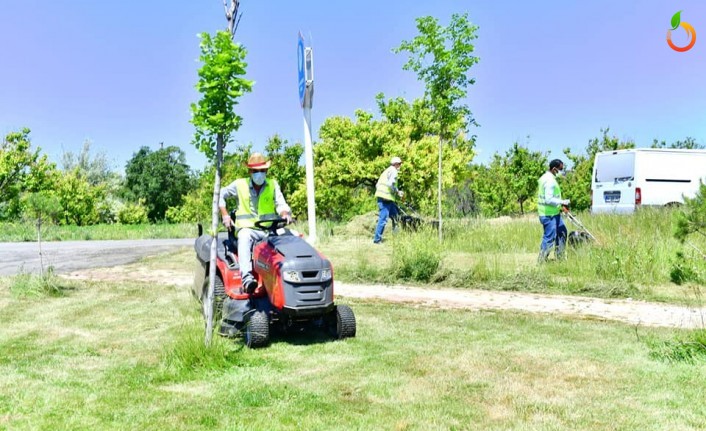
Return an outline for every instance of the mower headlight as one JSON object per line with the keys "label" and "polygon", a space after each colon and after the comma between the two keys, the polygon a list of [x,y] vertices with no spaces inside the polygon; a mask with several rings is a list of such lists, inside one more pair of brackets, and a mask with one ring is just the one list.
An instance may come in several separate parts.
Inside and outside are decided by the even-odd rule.
{"label": "mower headlight", "polygon": [[283,271],[283,279],[288,282],[301,282],[300,276],[298,271]]}
{"label": "mower headlight", "polygon": [[321,272],[321,281],[327,281],[331,279],[332,277],[332,273],[331,269],[323,269]]}

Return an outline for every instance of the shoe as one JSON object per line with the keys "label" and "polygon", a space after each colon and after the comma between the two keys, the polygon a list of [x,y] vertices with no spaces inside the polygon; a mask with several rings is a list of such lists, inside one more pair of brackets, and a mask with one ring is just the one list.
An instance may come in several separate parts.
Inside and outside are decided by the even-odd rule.
{"label": "shoe", "polygon": [[257,281],[252,278],[246,278],[243,282],[243,287],[246,293],[251,294],[253,293],[258,286],[258,285]]}

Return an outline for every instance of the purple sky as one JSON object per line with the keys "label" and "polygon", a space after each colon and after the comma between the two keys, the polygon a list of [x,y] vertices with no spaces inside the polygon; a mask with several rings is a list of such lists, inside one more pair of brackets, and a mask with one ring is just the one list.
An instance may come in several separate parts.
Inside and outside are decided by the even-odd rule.
{"label": "purple sky", "polygon": [[[475,46],[481,62],[469,72],[478,81],[469,89],[467,102],[481,127],[476,128],[478,161],[486,161],[496,151],[505,151],[515,140],[559,158],[564,147],[580,150],[606,126],[619,138],[634,139],[639,146],[649,146],[654,137],[669,142],[690,136],[706,144],[706,3],[697,0],[679,1],[449,1],[261,1],[241,0],[243,16],[236,38],[248,48],[248,77],[256,81],[253,92],[245,96],[238,108],[245,122],[235,139],[262,149],[267,137],[277,132],[290,142],[303,140],[302,112],[298,106],[296,40],[299,29],[313,40],[316,88],[312,117],[315,131],[327,116],[338,115],[352,116],[355,109],[375,110],[375,93],[412,98],[421,97],[423,88],[412,72],[401,70],[407,57],[390,52],[403,40],[415,37],[415,17],[432,14],[445,25],[453,12],[466,13],[480,28]],[[103,151],[121,173],[127,160],[143,145],[157,148],[159,142],[183,148],[192,167],[200,170],[207,160],[191,146],[190,102],[197,101],[198,33],[225,27],[221,0],[126,0],[115,2],[88,0],[56,0],[48,2],[0,0],[0,134],[26,126],[32,129],[33,142],[58,162],[63,151],[79,151],[86,139],[92,141],[93,152]],[[685,54],[672,51],[665,42],[672,15],[679,10],[697,32],[696,46]],[[686,45],[686,34],[681,28],[673,34],[674,43]]]}

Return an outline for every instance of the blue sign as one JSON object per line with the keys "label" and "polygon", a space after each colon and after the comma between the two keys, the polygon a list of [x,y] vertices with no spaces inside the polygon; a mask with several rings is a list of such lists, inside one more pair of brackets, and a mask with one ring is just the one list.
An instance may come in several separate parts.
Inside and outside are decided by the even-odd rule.
{"label": "blue sign", "polygon": [[306,86],[305,71],[305,64],[304,43],[303,38],[301,33],[299,33],[298,42],[298,84],[300,103],[302,107],[304,105],[305,93]]}

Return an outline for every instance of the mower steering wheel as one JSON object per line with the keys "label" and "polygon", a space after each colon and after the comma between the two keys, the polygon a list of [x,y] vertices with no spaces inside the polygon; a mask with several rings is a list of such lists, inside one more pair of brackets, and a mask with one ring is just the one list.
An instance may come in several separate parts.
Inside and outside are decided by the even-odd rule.
{"label": "mower steering wheel", "polygon": [[259,230],[271,232],[275,232],[279,229],[286,227],[288,223],[287,219],[279,217],[274,217],[267,219],[259,220],[255,221],[254,226],[256,228]]}

